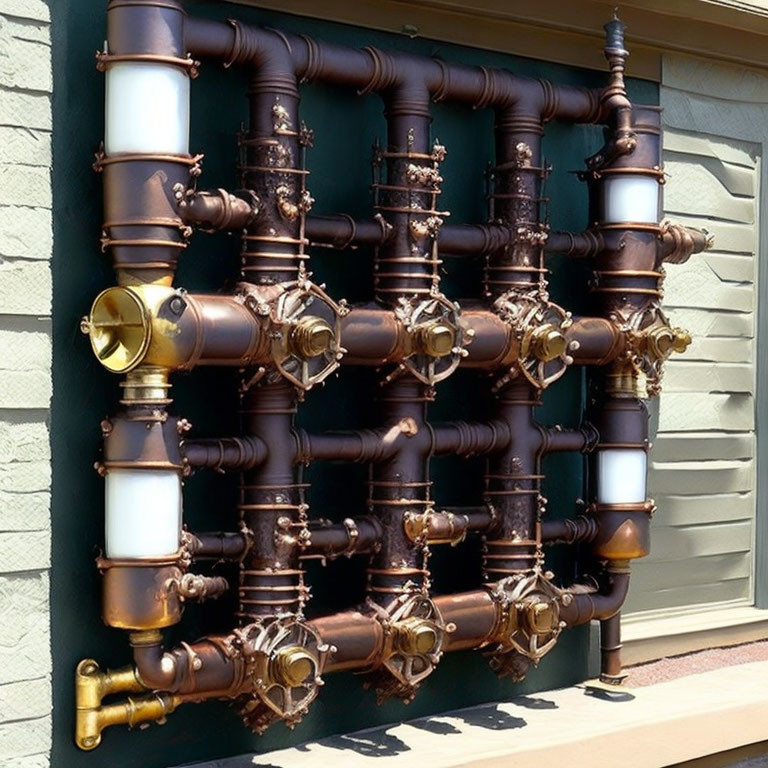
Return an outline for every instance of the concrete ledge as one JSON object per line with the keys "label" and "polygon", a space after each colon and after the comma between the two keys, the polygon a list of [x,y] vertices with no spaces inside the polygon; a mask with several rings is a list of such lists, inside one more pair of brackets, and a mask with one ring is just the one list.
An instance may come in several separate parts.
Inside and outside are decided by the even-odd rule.
{"label": "concrete ledge", "polygon": [[511,765],[562,764],[574,768],[587,767],[658,768],[768,739],[768,662],[755,662],[711,671],[637,689],[606,690],[605,686],[585,684],[575,687],[516,698],[507,703],[487,705],[388,727],[324,739],[295,748],[201,764],[211,768],[418,768],[507,768]]}
{"label": "concrete ledge", "polygon": [[768,610],[762,610],[749,606],[732,606],[694,611],[687,614],[678,610],[672,615],[635,615],[622,620],[622,638],[623,642],[622,661],[626,666],[715,647],[723,647],[752,642],[768,638]]}

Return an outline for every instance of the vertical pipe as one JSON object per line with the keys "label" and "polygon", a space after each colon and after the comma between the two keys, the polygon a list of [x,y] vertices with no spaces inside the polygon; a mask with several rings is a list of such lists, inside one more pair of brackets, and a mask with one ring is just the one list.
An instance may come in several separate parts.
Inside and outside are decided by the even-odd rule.
{"label": "vertical pipe", "polygon": [[486,501],[498,511],[499,519],[492,538],[487,539],[484,567],[486,579],[492,583],[512,575],[531,572],[541,554],[541,545],[537,522],[539,513],[541,433],[533,418],[533,407],[538,404],[538,393],[532,386],[522,383],[516,383],[506,388],[499,397],[495,418],[506,423],[511,439],[507,447],[488,461],[486,476]]}
{"label": "vertical pipe", "polygon": [[184,9],[178,0],[112,0],[107,7],[107,48],[98,58],[98,66],[106,72],[105,129],[104,153],[97,165],[104,178],[104,217],[102,247],[110,250],[117,273],[118,283],[122,285],[140,282],[171,284],[179,255],[186,246],[186,229],[175,207],[174,185],[187,185],[195,159],[189,155],[189,78],[193,63],[186,55],[183,36]]}
{"label": "vertical pipe", "polygon": [[283,37],[271,32],[273,39],[264,56],[252,73],[249,89],[250,118],[248,132],[241,139],[244,161],[242,168],[242,185],[255,193],[262,203],[261,212],[256,221],[245,230],[242,258],[242,271],[245,279],[256,284],[272,284],[296,280],[301,270],[304,256],[303,208],[306,204],[304,177],[307,173],[301,166],[300,126],[298,113],[299,93],[290,52]]}
{"label": "vertical pipe", "polygon": [[541,156],[542,120],[534,104],[520,103],[497,110],[495,130],[496,164],[493,170],[494,183],[491,198],[491,221],[509,226],[515,234],[514,242],[487,256],[484,293],[493,300],[509,289],[534,287],[538,284],[543,268],[543,241],[541,227],[541,180],[544,173]]}
{"label": "vertical pipe", "polygon": [[387,137],[384,155],[386,170],[386,183],[380,186],[378,209],[394,232],[384,245],[377,249],[374,267],[374,283],[376,300],[388,307],[396,303],[400,297],[428,297],[437,281],[436,250],[432,248],[437,233],[430,234],[418,224],[425,225],[433,217],[434,205],[437,195],[433,188],[437,186],[419,172],[431,160],[429,139],[431,116],[429,109],[429,93],[421,80],[416,78],[386,94],[385,113],[387,121]]}
{"label": "vertical pipe", "polygon": [[242,418],[245,433],[259,438],[266,447],[266,459],[262,464],[243,473],[239,508],[242,522],[249,533],[252,543],[242,565],[239,591],[240,603],[239,616],[243,625],[259,618],[276,616],[281,613],[297,613],[304,599],[298,548],[299,535],[305,526],[303,488],[296,478],[293,424],[297,398],[294,386],[279,380],[254,387],[244,394],[242,400]]}
{"label": "vertical pipe", "polygon": [[425,444],[429,444],[428,426],[426,422],[426,407],[431,398],[429,388],[410,377],[403,377],[389,384],[379,398],[381,413],[381,424],[384,429],[408,421],[411,436],[391,458],[371,465],[370,494],[370,507],[381,523],[384,530],[380,549],[372,558],[368,574],[368,588],[371,599],[386,606],[399,594],[426,586],[428,577],[424,544],[411,542],[406,533],[403,519],[407,513],[422,515],[430,505],[429,459]]}
{"label": "vertical pipe", "polygon": [[617,685],[622,683],[627,677],[627,673],[622,672],[621,655],[621,628],[620,611],[611,616],[600,621],[600,637],[601,667],[600,680],[608,684]]}

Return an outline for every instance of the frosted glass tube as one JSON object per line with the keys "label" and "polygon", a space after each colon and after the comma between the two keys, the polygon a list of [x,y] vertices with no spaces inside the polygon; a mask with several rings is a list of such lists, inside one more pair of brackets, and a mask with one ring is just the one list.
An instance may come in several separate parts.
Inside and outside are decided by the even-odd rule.
{"label": "frosted glass tube", "polygon": [[105,501],[106,555],[110,558],[160,557],[175,554],[180,546],[182,503],[180,473],[170,470],[115,469],[108,471],[106,476]]}
{"label": "frosted glass tube", "polygon": [[160,63],[127,61],[109,64],[106,75],[105,130],[105,152],[107,156],[128,153],[189,154],[189,106],[190,82],[187,73],[178,67]]}
{"label": "frosted glass tube", "polygon": [[633,174],[605,175],[601,184],[602,194],[602,223],[622,223],[626,222],[649,223],[659,223],[659,183],[655,177]]}
{"label": "frosted glass tube", "polygon": [[597,452],[597,502],[602,504],[642,503],[646,498],[647,452],[642,449],[608,449]]}

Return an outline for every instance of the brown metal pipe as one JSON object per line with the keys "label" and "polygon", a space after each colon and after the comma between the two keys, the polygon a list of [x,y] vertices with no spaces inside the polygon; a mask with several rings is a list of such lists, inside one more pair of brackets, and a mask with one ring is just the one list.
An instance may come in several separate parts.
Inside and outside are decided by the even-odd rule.
{"label": "brown metal pipe", "polygon": [[177,693],[203,693],[207,691],[236,691],[242,671],[238,658],[227,653],[227,638],[223,636],[211,636],[193,644],[185,644],[167,652],[163,651],[162,638],[158,633],[132,633],[130,638],[133,650],[137,676],[143,685],[151,690],[159,690]]}
{"label": "brown metal pipe", "polygon": [[245,436],[241,437],[196,439],[185,439],[180,446],[185,463],[189,466],[195,468],[208,468],[216,470],[235,469],[250,469],[264,462],[267,456],[267,448],[264,442],[256,436]]}
{"label": "brown metal pipe", "polygon": [[385,634],[382,623],[369,614],[364,614],[358,611],[349,611],[311,620],[307,624],[322,637],[323,642],[333,646],[336,650],[331,653],[323,671],[325,673],[355,669],[363,669],[373,665],[380,655],[384,645]]}
{"label": "brown metal pipe", "polygon": [[434,597],[435,603],[446,625],[452,625],[453,629],[447,636],[443,650],[448,651],[464,650],[478,647],[492,640],[501,616],[500,604],[492,598],[488,590],[482,589],[468,592]]}
{"label": "brown metal pipe", "polygon": [[614,361],[626,350],[626,336],[612,320],[598,317],[581,317],[575,319],[573,323],[566,329],[565,334],[568,346],[568,352],[576,364],[602,366]]}
{"label": "brown metal pipe", "polygon": [[621,615],[619,611],[612,616],[600,621],[600,640],[601,666],[600,681],[606,683],[619,686],[626,678],[628,673],[622,673],[621,652],[622,647],[621,640]]}
{"label": "brown metal pipe", "polygon": [[217,531],[215,532],[203,532],[199,533],[185,532],[184,537],[187,550],[194,560],[228,560],[237,561],[242,558],[248,547],[247,537],[241,533]]}
{"label": "brown metal pipe", "polygon": [[568,605],[562,603],[560,617],[569,626],[575,626],[587,623],[594,619],[608,619],[620,610],[625,601],[629,586],[630,574],[627,564],[617,562],[607,566],[605,574],[605,584],[602,590],[598,592],[594,588],[577,586],[566,590],[572,595],[572,600]]}
{"label": "brown metal pipe", "polygon": [[566,544],[570,545],[582,542],[588,543],[593,541],[597,535],[598,527],[596,520],[592,517],[581,515],[574,519],[546,520],[541,522],[541,537],[543,543],[552,544]]}
{"label": "brown metal pipe", "polygon": [[197,191],[181,198],[177,207],[182,220],[186,223],[207,231],[230,230],[237,230],[245,228],[253,224],[259,212],[259,200],[247,192],[233,194],[223,189],[207,191]]}
{"label": "brown metal pipe", "polygon": [[569,122],[598,122],[605,119],[613,105],[600,103],[603,91],[579,88],[515,76],[506,70],[450,64],[399,52],[385,52],[371,47],[361,50],[289,34],[277,35],[270,31],[237,22],[230,25],[187,16],[184,29],[186,48],[195,56],[218,59],[230,63],[264,66],[283,43],[291,50],[293,72],[303,80],[336,84],[369,91],[385,91],[420,79],[436,101],[455,101],[478,107],[501,107],[524,102],[548,120],[561,120]]}
{"label": "brown metal pipe", "polygon": [[300,557],[304,559],[315,557],[333,559],[342,555],[347,556],[370,553],[378,547],[383,533],[383,528],[377,519],[370,516],[346,519],[341,523],[334,523],[324,520],[310,521],[309,526],[310,538],[307,544],[302,550]]}
{"label": "brown metal pipe", "polygon": [[392,236],[392,229],[386,224],[382,218],[370,220],[355,220],[351,216],[341,215],[327,215],[325,216],[308,216],[306,220],[306,234],[311,244],[324,245],[342,250],[352,247],[365,246],[381,246]]}

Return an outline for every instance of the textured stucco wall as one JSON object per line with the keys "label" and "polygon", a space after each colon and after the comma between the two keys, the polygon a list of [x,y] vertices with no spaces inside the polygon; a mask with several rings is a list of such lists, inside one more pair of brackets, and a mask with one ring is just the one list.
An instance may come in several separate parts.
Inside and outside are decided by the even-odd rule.
{"label": "textured stucco wall", "polygon": [[4,768],[41,768],[49,765],[51,722],[49,594],[51,472],[48,423],[51,392],[51,282],[50,261],[52,249],[51,197],[51,101],[52,81],[48,5],[41,0],[0,0],[0,589],[0,614],[4,626],[0,636],[0,754]]}

